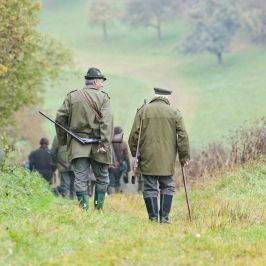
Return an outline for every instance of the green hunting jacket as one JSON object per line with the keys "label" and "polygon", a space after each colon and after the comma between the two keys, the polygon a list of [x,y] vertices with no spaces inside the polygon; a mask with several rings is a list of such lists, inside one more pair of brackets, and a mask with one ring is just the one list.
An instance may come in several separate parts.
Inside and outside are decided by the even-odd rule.
{"label": "green hunting jacket", "polygon": [[52,144],[51,151],[54,163],[56,164],[56,168],[57,168],[59,172],[64,172],[71,171],[71,167],[69,162],[68,160],[67,149],[67,145],[60,145],[58,139],[56,135],[55,137]]}
{"label": "green hunting jacket", "polygon": [[179,160],[188,160],[190,157],[188,136],[184,126],[182,117],[179,111],[172,108],[168,100],[163,97],[155,97],[146,105],[139,109],[135,117],[134,121],[128,141],[132,156],[136,155],[137,144],[141,121],[143,120],[140,138],[140,145],[139,149],[140,153],[140,160],[139,167],[140,171],[143,175],[164,176],[174,175],[177,153],[179,156]]}
{"label": "green hunting jacket", "polygon": [[[66,133],[61,128],[56,127],[57,135],[60,145],[64,145],[67,144],[68,157],[69,161],[78,158],[85,157],[93,159],[98,162],[111,165],[112,161],[111,143],[113,132],[113,116],[110,101],[108,94],[100,90],[95,89],[92,85],[87,85],[86,87],[80,90],[73,91],[69,93],[57,113],[56,118],[56,122],[60,123],[60,124],[81,137],[94,138],[100,138],[101,142],[98,144],[81,144]],[[104,147],[107,152],[103,154],[97,153],[98,148]],[[85,99],[89,98],[91,104],[98,114],[98,116]],[[84,98],[84,93],[86,97]]]}

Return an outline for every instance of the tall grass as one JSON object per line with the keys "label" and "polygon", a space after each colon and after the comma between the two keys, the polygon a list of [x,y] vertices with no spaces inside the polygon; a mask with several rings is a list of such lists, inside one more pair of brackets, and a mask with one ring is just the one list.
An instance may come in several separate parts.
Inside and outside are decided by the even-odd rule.
{"label": "tall grass", "polygon": [[[1,173],[1,188],[4,183],[5,190],[1,189],[0,202],[1,217],[0,222],[0,265],[151,265],[263,265],[266,258],[264,252],[266,247],[265,210],[266,195],[265,178],[266,171],[265,164],[258,162],[250,166],[246,166],[240,171],[236,171],[215,179],[201,179],[201,188],[190,188],[189,193],[193,216],[192,224],[187,218],[184,191],[179,191],[174,199],[173,206],[170,217],[173,225],[164,225],[149,223],[143,200],[140,196],[121,194],[107,197],[104,212],[99,212],[90,208],[89,212],[83,212],[76,201],[69,201],[54,197],[42,181],[38,179],[36,175],[31,176],[19,169],[13,169],[5,170],[5,174]],[[7,187],[9,193],[6,195]]]}
{"label": "tall grass", "polygon": [[[222,172],[229,171],[246,163],[251,163],[266,157],[266,121],[265,117],[252,123],[250,122],[245,126],[239,128],[229,134],[226,139],[226,143],[213,142],[208,145],[207,148],[193,152],[191,161],[186,169],[188,178],[194,180],[207,175],[210,176],[216,176]],[[180,175],[180,169],[177,167],[177,175]]]}
{"label": "tall grass", "polygon": [[[263,265],[266,258],[265,254],[266,244],[266,217],[265,213],[266,203],[265,130],[265,119],[255,127],[238,130],[231,136],[232,150],[237,147],[237,156],[232,157],[232,153],[224,151],[222,146],[213,145],[205,152],[201,163],[206,167],[195,186],[189,186],[189,196],[193,219],[191,223],[188,219],[187,208],[183,189],[178,190],[175,196],[170,217],[173,225],[154,224],[149,222],[143,200],[141,195],[117,194],[107,197],[104,212],[95,210],[91,207],[92,203],[91,198],[89,211],[85,212],[78,207],[78,202],[55,197],[51,192],[47,183],[36,173],[31,174],[6,160],[0,172],[0,265],[106,265],[218,265]],[[243,162],[243,156],[248,152],[252,154]],[[216,163],[219,158],[223,167]],[[215,157],[211,162],[210,155]]]}

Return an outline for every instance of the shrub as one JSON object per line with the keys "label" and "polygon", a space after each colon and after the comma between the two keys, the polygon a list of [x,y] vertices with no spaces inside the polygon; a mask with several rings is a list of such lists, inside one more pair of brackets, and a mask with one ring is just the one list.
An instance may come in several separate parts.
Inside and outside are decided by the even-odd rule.
{"label": "shrub", "polygon": [[51,203],[54,197],[51,191],[47,182],[36,173],[30,173],[21,167],[12,164],[8,162],[5,162],[1,169],[0,176],[0,211],[1,215],[0,220],[9,219],[7,218],[21,216],[30,214],[34,211],[44,208]]}
{"label": "shrub", "polygon": [[[238,166],[255,161],[266,155],[266,117],[256,121],[248,127],[242,127],[231,133],[225,144],[217,143],[210,143],[205,150],[194,152],[188,166],[186,168],[186,175],[191,181],[206,175],[211,176],[215,176],[219,173],[226,171]],[[180,177],[180,168],[179,167],[176,172]]]}

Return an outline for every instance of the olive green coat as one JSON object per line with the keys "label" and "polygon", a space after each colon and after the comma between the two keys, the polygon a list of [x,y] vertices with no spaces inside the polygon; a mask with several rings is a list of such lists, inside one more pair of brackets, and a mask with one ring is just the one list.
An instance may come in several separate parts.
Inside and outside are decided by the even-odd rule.
{"label": "olive green coat", "polygon": [[137,144],[141,121],[143,119],[142,129],[140,139],[140,165],[139,163],[140,172],[145,175],[166,176],[173,175],[175,167],[177,152],[179,156],[179,160],[186,160],[190,158],[189,149],[189,145],[187,133],[184,126],[182,117],[179,111],[172,108],[168,100],[163,97],[156,97],[151,100],[151,102],[139,109],[136,115],[131,131],[128,143],[133,157],[136,155]]}
{"label": "olive green coat", "polygon": [[70,164],[68,160],[67,149],[67,145],[59,145],[58,139],[56,135],[55,137],[52,144],[51,151],[54,161],[59,172],[63,172],[70,171]]}
{"label": "olive green coat", "polygon": [[[111,142],[113,133],[113,116],[109,97],[106,93],[96,89],[93,86],[89,85],[81,90],[74,91],[68,94],[64,102],[58,111],[56,117],[56,121],[68,129],[81,137],[100,138],[101,140],[100,144],[88,144],[84,145],[80,143],[67,134],[60,128],[56,127],[57,135],[60,145],[64,145],[67,144],[68,157],[70,161],[76,158],[80,158],[85,157],[93,159],[98,162],[107,164],[111,164],[112,162]],[[81,91],[87,95],[90,99],[90,102],[100,115],[100,119],[97,118],[95,113],[82,96]],[[104,147],[107,152],[102,154],[96,152],[100,147]]]}

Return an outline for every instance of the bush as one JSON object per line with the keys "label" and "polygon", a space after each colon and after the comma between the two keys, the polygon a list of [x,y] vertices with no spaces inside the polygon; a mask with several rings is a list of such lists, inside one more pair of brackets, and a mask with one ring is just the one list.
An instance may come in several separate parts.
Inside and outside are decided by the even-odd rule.
{"label": "bush", "polygon": [[54,197],[51,191],[47,182],[36,173],[31,173],[19,166],[12,165],[7,162],[6,161],[0,173],[0,212],[1,214],[0,221],[14,217],[14,218],[19,216],[28,215],[35,211],[45,208],[53,201]]}
{"label": "bush", "polygon": [[[186,168],[186,173],[188,178],[193,180],[201,177],[205,175],[211,176],[215,176],[220,173],[241,165],[259,160],[262,157],[266,155],[266,117],[256,121],[248,127],[242,127],[231,133],[231,135],[227,139],[227,144],[215,143],[209,144],[207,148],[201,151],[195,152],[192,156],[191,160]],[[178,168],[176,172],[180,177],[180,169]]]}

